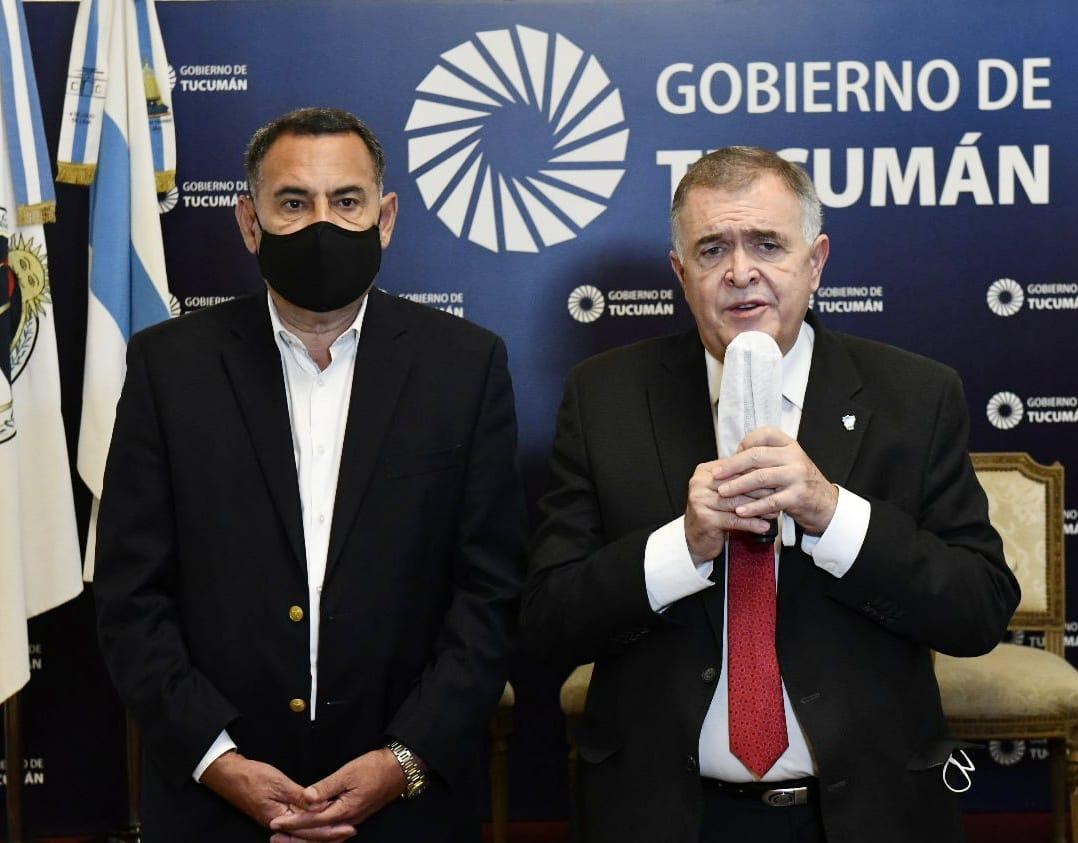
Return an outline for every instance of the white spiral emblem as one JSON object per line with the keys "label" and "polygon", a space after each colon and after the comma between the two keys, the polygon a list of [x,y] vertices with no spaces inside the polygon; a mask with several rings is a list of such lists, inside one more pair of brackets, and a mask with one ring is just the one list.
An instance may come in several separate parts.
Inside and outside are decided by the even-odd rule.
{"label": "white spiral emblem", "polygon": [[620,95],[598,61],[564,36],[517,25],[514,29],[485,31],[441,54],[440,61],[416,87],[417,96],[407,120],[409,172],[414,174],[422,200],[452,233],[494,252],[532,252],[570,240],[604,211],[623,176],[629,135]]}
{"label": "white spiral emblem", "polygon": [[570,315],[577,321],[587,323],[593,322],[601,316],[605,309],[605,298],[599,289],[591,285],[583,285],[576,288],[570,293],[567,304]]}
{"label": "white spiral emblem", "polygon": [[1011,316],[1017,314],[1024,302],[1024,292],[1022,288],[1014,279],[1006,278],[1001,278],[992,283],[987,290],[986,299],[988,307],[996,316]]}
{"label": "white spiral emblem", "polygon": [[1019,396],[1012,392],[1004,391],[992,396],[987,405],[986,411],[989,422],[995,427],[1005,430],[1015,428],[1022,419],[1024,412],[1023,404]]}
{"label": "white spiral emblem", "polygon": [[163,214],[167,213],[176,207],[179,197],[179,189],[174,185],[166,194],[158,194],[159,214]]}
{"label": "white spiral emblem", "polygon": [[[1026,742],[1022,740],[1007,741],[993,740],[988,743],[989,754],[993,761],[1002,766],[1012,766],[1018,763],[1026,754]],[[1009,748],[1004,748],[1006,744],[1010,744]]]}

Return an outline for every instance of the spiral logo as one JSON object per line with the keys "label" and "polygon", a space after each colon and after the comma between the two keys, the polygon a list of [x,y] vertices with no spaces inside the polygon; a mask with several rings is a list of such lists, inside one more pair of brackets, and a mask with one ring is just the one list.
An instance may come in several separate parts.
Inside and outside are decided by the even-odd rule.
{"label": "spiral logo", "polygon": [[987,290],[986,299],[989,308],[996,316],[1013,316],[1020,310],[1024,302],[1024,292],[1022,288],[1014,279],[1002,278],[993,282]]}
{"label": "spiral logo", "polygon": [[989,422],[994,426],[1000,429],[1007,430],[1016,427],[1022,419],[1024,412],[1023,404],[1019,396],[1012,392],[1004,391],[992,396],[987,405],[986,411]]}
{"label": "spiral logo", "polygon": [[603,212],[623,176],[629,135],[620,95],[597,59],[563,36],[518,25],[511,29],[485,31],[441,54],[439,63],[421,80],[407,123],[409,172],[414,174],[421,199],[456,237],[463,237],[491,251],[531,253],[572,239]]}
{"label": "spiral logo", "polygon": [[159,213],[163,215],[174,209],[178,203],[179,195],[178,187],[174,186],[164,194],[158,194]]}
{"label": "spiral logo", "polygon": [[603,314],[606,305],[604,295],[599,289],[591,285],[583,285],[576,288],[570,293],[567,304],[570,315],[577,321],[584,323],[590,323],[595,321]]}
{"label": "spiral logo", "polygon": [[993,740],[988,743],[989,754],[993,761],[1002,766],[1013,766],[1023,759],[1026,753],[1026,742],[1022,740],[1007,741]]}

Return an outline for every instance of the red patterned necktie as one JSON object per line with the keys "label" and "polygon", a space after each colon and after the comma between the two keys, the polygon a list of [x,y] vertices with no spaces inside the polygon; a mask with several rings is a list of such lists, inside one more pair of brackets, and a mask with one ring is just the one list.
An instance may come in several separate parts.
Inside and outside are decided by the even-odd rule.
{"label": "red patterned necktie", "polygon": [[775,551],[772,543],[755,541],[751,534],[731,532],[729,536],[729,555],[727,591],[727,630],[730,751],[758,778],[762,778],[788,747],[788,738],[775,640],[776,613]]}

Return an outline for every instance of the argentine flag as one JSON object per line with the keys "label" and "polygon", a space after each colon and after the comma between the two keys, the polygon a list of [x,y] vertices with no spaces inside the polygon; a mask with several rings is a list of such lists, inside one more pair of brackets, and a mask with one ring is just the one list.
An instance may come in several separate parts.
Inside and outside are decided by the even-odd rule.
{"label": "argentine flag", "polygon": [[132,333],[170,317],[173,312],[167,281],[155,179],[155,170],[144,75],[139,48],[139,2],[146,6],[146,0],[119,0],[113,6],[108,45],[108,74],[96,172],[91,194],[89,298],[82,412],[78,450],[78,472],[94,496],[84,573],[85,580],[92,579],[98,504],[102,491],[105,464],[113,428],[116,407],[125,376],[125,348]]}

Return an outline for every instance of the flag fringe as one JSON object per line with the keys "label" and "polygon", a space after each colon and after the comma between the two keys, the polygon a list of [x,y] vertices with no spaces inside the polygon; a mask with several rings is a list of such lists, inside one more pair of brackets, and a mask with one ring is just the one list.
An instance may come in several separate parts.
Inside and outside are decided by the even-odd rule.
{"label": "flag fringe", "polygon": [[19,226],[28,226],[56,222],[56,201],[48,201],[29,205],[18,206],[17,219]]}
{"label": "flag fringe", "polygon": [[159,171],[155,172],[155,187],[157,193],[166,193],[176,186],[176,170],[169,170],[167,171]]}
{"label": "flag fringe", "polygon": [[96,171],[96,163],[58,162],[57,181],[62,183],[85,186],[92,184],[94,180]]}

